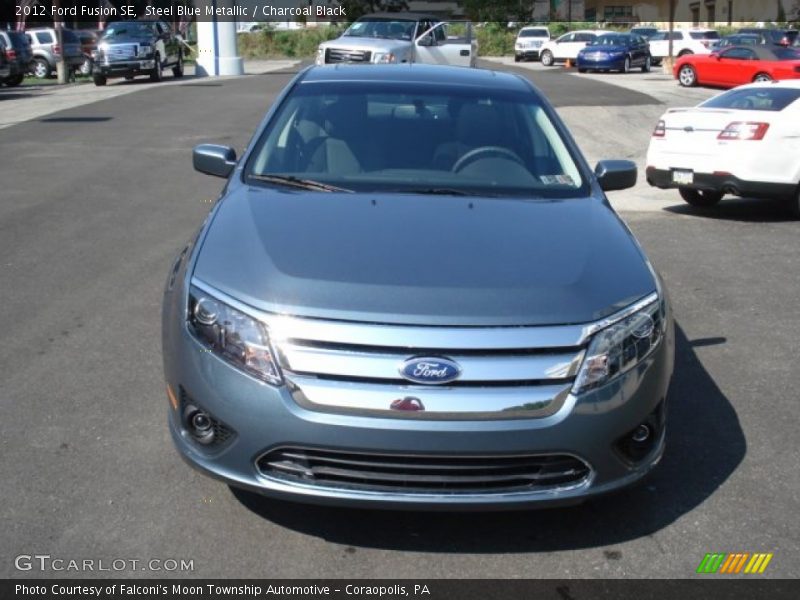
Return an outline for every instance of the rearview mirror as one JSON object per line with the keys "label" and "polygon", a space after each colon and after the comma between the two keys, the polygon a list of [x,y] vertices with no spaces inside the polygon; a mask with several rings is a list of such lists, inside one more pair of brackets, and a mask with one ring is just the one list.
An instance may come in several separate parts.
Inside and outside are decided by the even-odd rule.
{"label": "rearview mirror", "polygon": [[202,144],[195,147],[193,151],[193,163],[194,169],[200,172],[218,177],[227,178],[233,170],[236,164],[236,153],[234,149],[225,146],[210,144]]}
{"label": "rearview mirror", "polygon": [[595,168],[595,174],[602,190],[606,191],[610,191],[626,189],[633,187],[636,183],[637,179],[637,167],[634,162],[627,160],[603,160],[598,162]]}

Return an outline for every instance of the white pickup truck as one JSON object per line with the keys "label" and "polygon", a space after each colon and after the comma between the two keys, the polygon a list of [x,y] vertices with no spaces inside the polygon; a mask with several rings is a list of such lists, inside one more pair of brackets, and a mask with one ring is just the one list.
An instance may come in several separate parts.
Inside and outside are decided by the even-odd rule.
{"label": "white pickup truck", "polygon": [[471,23],[464,21],[440,21],[433,16],[407,12],[379,13],[363,16],[353,23],[339,38],[319,44],[315,64],[354,63],[394,64],[419,62],[423,63],[475,67],[477,54],[477,42],[473,37]]}

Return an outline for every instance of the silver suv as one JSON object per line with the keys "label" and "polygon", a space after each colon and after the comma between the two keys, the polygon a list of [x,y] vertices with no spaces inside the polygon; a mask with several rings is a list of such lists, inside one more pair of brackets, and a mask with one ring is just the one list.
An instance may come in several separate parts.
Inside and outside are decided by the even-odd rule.
{"label": "silver suv", "polygon": [[79,68],[84,59],[81,49],[80,39],[75,32],[69,29],[62,29],[62,46],[57,43],[58,38],[56,30],[52,28],[38,28],[26,31],[31,47],[33,57],[30,68],[32,73],[38,78],[42,79],[50,77],[57,67],[57,63],[63,54],[67,69],[71,72]]}

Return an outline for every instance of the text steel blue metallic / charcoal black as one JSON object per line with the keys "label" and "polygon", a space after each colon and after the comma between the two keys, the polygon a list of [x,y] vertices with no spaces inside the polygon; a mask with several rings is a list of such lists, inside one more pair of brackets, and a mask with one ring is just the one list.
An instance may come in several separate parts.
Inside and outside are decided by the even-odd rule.
{"label": "text steel blue metallic / charcoal black", "polygon": [[171,435],[181,455],[193,466],[232,485],[278,498],[310,502],[385,508],[500,509],[572,503],[635,483],[660,460],[664,447],[667,390],[673,369],[674,331],[666,290],[632,234],[610,207],[604,192],[633,186],[637,167],[628,161],[603,160],[591,171],[556,112],[536,88],[518,76],[478,69],[418,65],[309,67],[296,77],[273,106],[240,158],[230,148],[201,144],[194,151],[194,168],[229,180],[197,237],[180,253],[169,275],[163,306],[163,350]]}

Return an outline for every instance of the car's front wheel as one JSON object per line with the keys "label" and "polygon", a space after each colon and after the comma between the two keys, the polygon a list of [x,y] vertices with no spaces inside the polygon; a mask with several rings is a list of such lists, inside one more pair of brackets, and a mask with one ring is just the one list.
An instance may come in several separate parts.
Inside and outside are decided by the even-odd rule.
{"label": "car's front wheel", "polygon": [[723,192],[718,192],[703,190],[699,190],[687,188],[679,188],[679,192],[684,201],[693,206],[700,207],[712,207],[719,203],[723,196]]}
{"label": "car's front wheel", "polygon": [[96,86],[105,86],[107,82],[107,78],[104,75],[96,74],[94,75],[93,76],[93,81]]}
{"label": "car's front wheel", "polygon": [[154,82],[161,82],[163,79],[163,68],[160,56],[157,52],[154,57],[154,61],[155,65],[150,75],[150,80]]}
{"label": "car's front wheel", "polygon": [[678,79],[681,86],[687,87],[691,87],[697,85],[697,77],[695,69],[689,65],[685,65],[680,68],[678,75]]}
{"label": "car's front wheel", "polygon": [[651,68],[652,60],[650,56],[647,56],[644,63],[641,68],[642,72],[646,73],[650,72]]}
{"label": "car's front wheel", "polygon": [[623,64],[622,73],[630,73],[631,63],[630,57],[626,57]]}
{"label": "car's front wheel", "polygon": [[554,65],[554,57],[551,51],[545,50],[541,56],[541,64],[548,67]]}
{"label": "car's front wheel", "polygon": [[754,77],[753,82],[771,82],[773,79],[769,74],[765,73],[761,72],[763,73],[759,73]]}
{"label": "car's front wheel", "polygon": [[796,219],[800,219],[800,184],[798,184],[794,197],[790,199],[789,208],[793,217]]}

